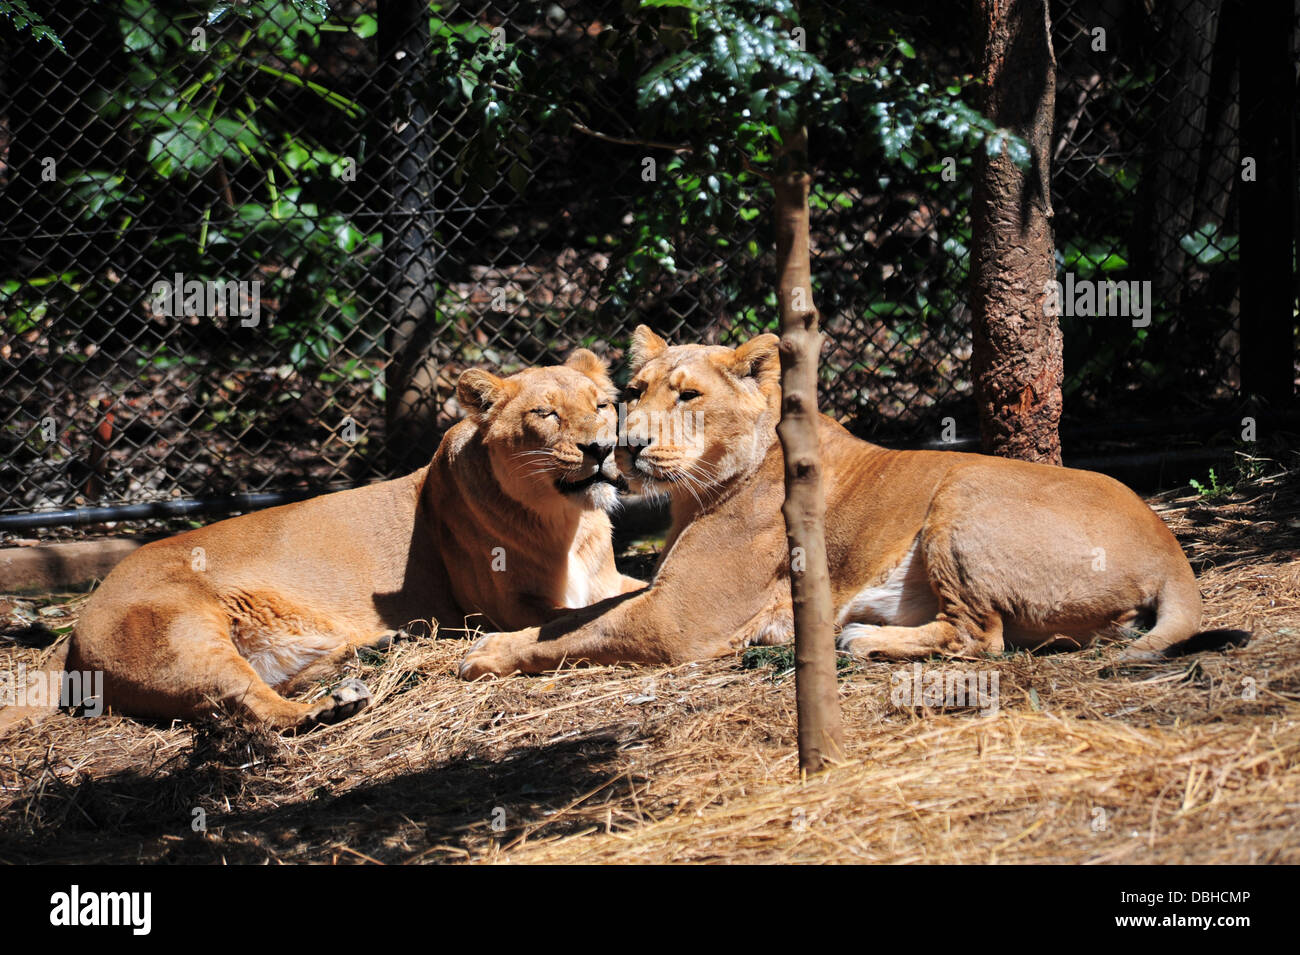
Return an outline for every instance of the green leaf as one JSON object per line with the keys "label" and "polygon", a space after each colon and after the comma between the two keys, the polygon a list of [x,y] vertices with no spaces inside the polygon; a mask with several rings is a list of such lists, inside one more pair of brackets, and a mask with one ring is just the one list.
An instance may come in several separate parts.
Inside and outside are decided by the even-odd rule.
{"label": "green leaf", "polygon": [[0,18],[9,20],[17,31],[27,30],[39,41],[48,41],[66,54],[66,50],[60,38],[31,9],[25,0],[0,0]]}
{"label": "green leaf", "polygon": [[376,35],[378,30],[378,25],[377,18],[372,14],[362,14],[353,21],[352,28],[352,32],[361,39],[368,39]]}
{"label": "green leaf", "polygon": [[1213,223],[1206,223],[1194,231],[1183,236],[1179,243],[1181,248],[1195,259],[1199,265],[1210,266],[1237,260],[1238,256],[1239,237],[1234,235],[1221,235],[1217,225]]}
{"label": "green leaf", "polygon": [[516,192],[521,195],[524,194],[531,178],[528,170],[522,163],[513,163],[510,167],[507,173],[507,179]]}

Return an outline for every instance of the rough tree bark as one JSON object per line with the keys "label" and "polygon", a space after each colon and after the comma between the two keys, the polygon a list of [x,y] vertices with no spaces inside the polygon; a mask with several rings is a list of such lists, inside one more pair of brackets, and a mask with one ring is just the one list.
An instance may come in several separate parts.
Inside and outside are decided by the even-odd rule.
{"label": "rough tree bark", "polygon": [[990,158],[982,148],[976,158],[972,216],[972,250],[973,376],[984,450],[1001,456],[1061,464],[1058,428],[1062,404],[1063,355],[1061,331],[1056,317],[1047,315],[1044,307],[1049,285],[1056,277],[1051,218],[1049,163],[1055,94],[1055,65],[1046,0],[975,0],[977,26],[982,32],[982,68],[985,79],[983,110],[995,123],[1023,137],[1033,153],[1031,170],[1022,170],[1003,153]]}
{"label": "rough tree bark", "polygon": [[791,584],[795,638],[799,761],[801,770],[812,774],[843,758],[844,749],[838,695],[831,595],[824,531],[825,500],[820,459],[817,392],[821,336],[813,303],[809,243],[810,225],[808,201],[810,177],[806,172],[806,133],[801,130],[786,136],[785,156],[791,168],[774,176],[774,211],[781,332],[780,356],[783,403],[778,433],[784,455],[786,494],[783,511],[791,560]]}

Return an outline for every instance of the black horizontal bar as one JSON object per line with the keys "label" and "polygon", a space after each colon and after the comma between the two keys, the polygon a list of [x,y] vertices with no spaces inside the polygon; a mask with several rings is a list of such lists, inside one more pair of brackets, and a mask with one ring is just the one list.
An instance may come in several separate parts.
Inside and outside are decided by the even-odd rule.
{"label": "black horizontal bar", "polygon": [[[300,489],[284,492],[250,493],[202,498],[175,499],[167,501],[0,515],[0,531],[22,531],[54,526],[81,526],[113,521],[135,521],[148,519],[181,517],[213,513],[248,512],[294,502],[350,488],[336,487],[318,490]],[[669,521],[667,500],[632,496],[623,501],[623,505],[614,517],[614,521],[622,535],[645,533],[665,529]]]}
{"label": "black horizontal bar", "polygon": [[131,504],[0,515],[0,531],[19,531],[56,526],[81,526],[109,522],[184,517],[193,515],[256,510],[302,500],[342,488],[322,490],[302,489],[278,492],[248,493],[200,498],[189,498]]}

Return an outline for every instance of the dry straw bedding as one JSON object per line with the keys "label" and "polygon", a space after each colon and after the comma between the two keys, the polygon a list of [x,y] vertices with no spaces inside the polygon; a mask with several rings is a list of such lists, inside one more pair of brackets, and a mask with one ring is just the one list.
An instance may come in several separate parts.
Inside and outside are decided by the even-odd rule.
{"label": "dry straw bedding", "polygon": [[[1116,669],[1114,646],[1066,654],[930,662],[927,668],[998,671],[999,712],[900,708],[889,700],[894,663],[844,667],[840,687],[847,732],[846,763],[807,783],[796,778],[793,679],[779,653],[759,665],[736,658],[665,669],[598,668],[466,686],[453,676],[468,641],[420,639],[354,665],[375,694],[375,704],[352,721],[281,740],[222,725],[160,727],[115,717],[79,719],[61,715],[0,743],[0,861],[7,862],[784,862],[1053,862],[1057,863],[1300,862],[1300,493],[1294,473],[1246,483],[1223,503],[1168,497],[1156,502],[1200,572],[1209,626],[1249,627],[1258,637],[1243,649]],[[13,630],[44,606],[43,623],[60,630],[71,624],[85,597],[47,597],[29,604],[0,600]],[[0,644],[0,668],[37,661],[42,651],[11,640]]]}

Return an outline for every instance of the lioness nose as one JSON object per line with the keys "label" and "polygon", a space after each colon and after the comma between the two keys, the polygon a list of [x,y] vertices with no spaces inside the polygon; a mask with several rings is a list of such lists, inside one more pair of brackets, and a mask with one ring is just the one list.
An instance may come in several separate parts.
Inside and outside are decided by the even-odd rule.
{"label": "lioness nose", "polygon": [[594,464],[599,465],[608,457],[614,447],[614,442],[594,442],[578,445],[584,456],[590,458]]}

